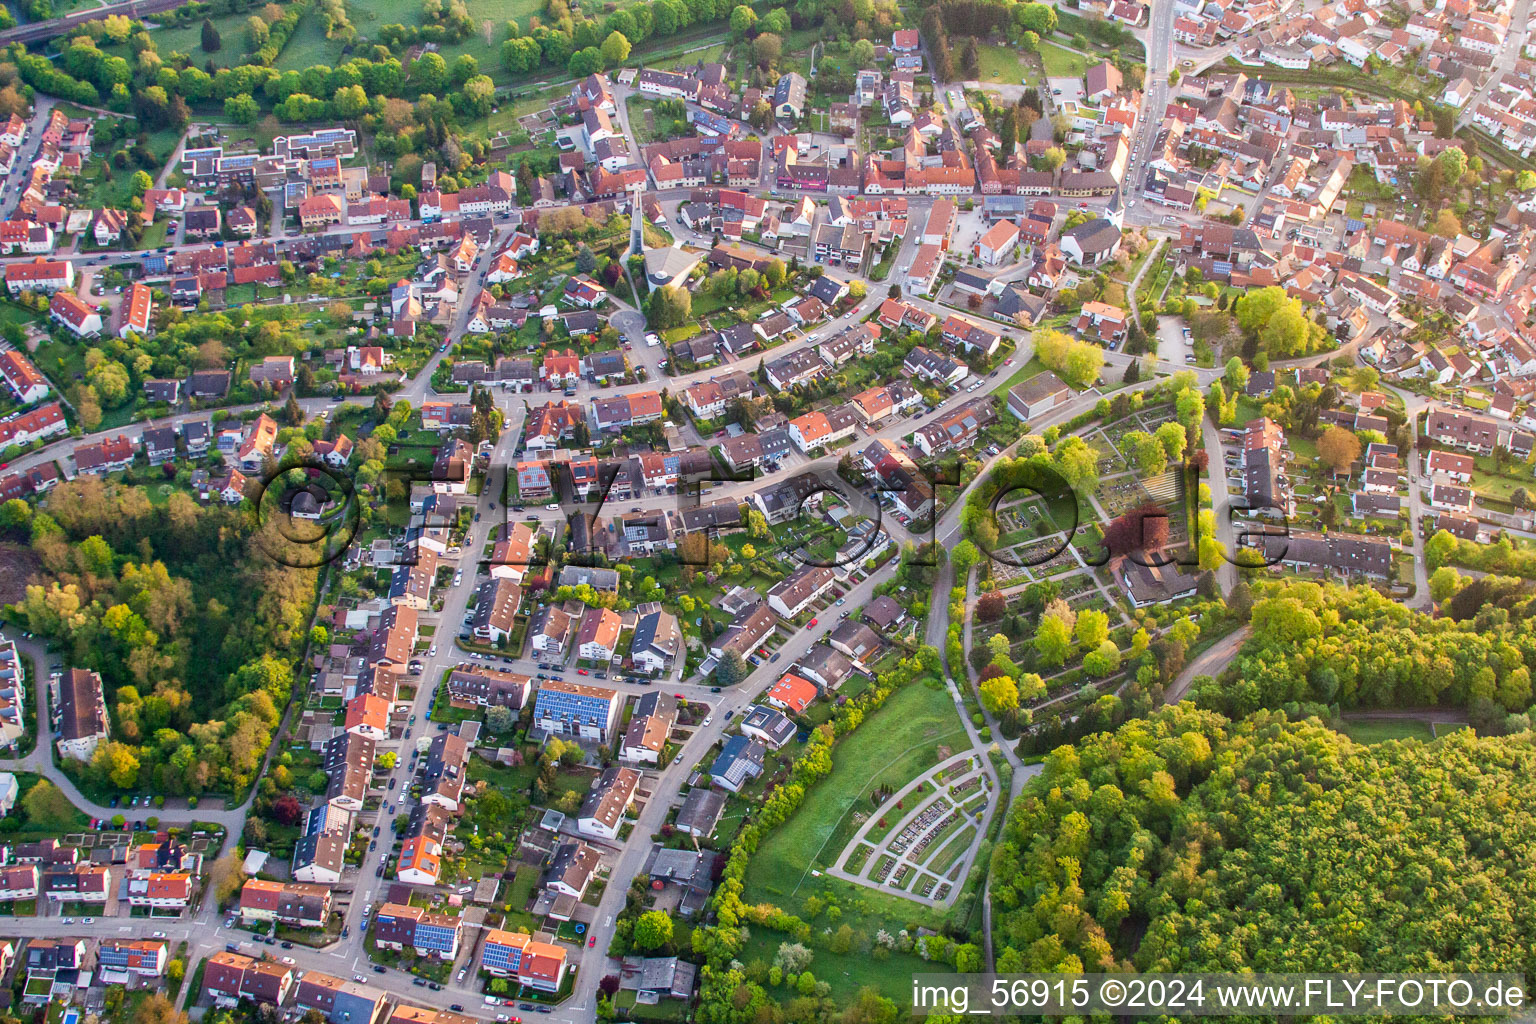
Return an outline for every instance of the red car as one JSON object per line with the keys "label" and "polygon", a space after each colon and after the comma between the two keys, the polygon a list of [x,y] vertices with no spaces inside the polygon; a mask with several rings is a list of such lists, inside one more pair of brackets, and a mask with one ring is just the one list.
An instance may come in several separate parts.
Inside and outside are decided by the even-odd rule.
{"label": "red car", "polygon": [[818,625],[818,618],[812,618],[809,623],[809,627],[814,627]]}
{"label": "red car", "polygon": [[685,694],[681,693],[675,693],[674,697],[679,700],[686,700]]}
{"label": "red car", "polygon": [[579,675],[586,676],[590,674],[588,670],[583,668],[578,668],[577,672]]}
{"label": "red car", "polygon": [[588,948],[595,947],[596,939],[595,935],[589,936]]}

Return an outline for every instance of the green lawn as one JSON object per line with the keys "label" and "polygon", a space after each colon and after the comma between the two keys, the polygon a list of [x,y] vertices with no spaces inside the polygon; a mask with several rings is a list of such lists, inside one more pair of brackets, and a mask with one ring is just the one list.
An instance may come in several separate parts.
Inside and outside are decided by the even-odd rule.
{"label": "green lawn", "polygon": [[[111,152],[105,149],[98,152],[89,160],[75,182],[75,187],[82,199],[82,205],[126,208],[133,195],[133,178],[140,169],[132,164],[119,168],[111,161]],[[148,147],[154,154],[159,164],[163,164],[174,150],[181,135],[173,129],[165,128],[151,133],[148,138]],[[114,149],[121,149],[131,141],[112,144]],[[146,169],[153,175],[158,166]]]}
{"label": "green lawn", "polygon": [[1493,456],[1476,456],[1475,461],[1475,471],[1469,486],[1481,495],[1508,501],[1515,490],[1522,489],[1529,490],[1536,485],[1524,463],[1511,459],[1506,461],[1503,472],[1496,471]]}
{"label": "green lawn", "polygon": [[[278,57],[276,66],[282,70],[302,70],[315,65],[333,66],[339,60],[344,44],[338,39],[332,40],[326,38],[321,24],[319,8],[315,5],[300,20]],[[349,6],[349,15],[362,16],[357,6]],[[358,26],[360,36],[368,34],[362,27]]]}
{"label": "green lawn", "polygon": [[1088,65],[1087,58],[1083,55],[1051,43],[1042,41],[1039,52],[1044,65],[1047,77],[1063,77],[1082,78]]}
{"label": "green lawn", "polygon": [[1412,719],[1392,719],[1394,720],[1345,721],[1342,726],[1342,731],[1352,739],[1360,743],[1369,744],[1402,739],[1415,739],[1428,741],[1434,738],[1430,726],[1425,722]]}
{"label": "green lawn", "polygon": [[[19,793],[17,805],[21,810],[24,821],[22,830],[28,832],[43,832],[56,834],[87,828],[90,818],[75,807],[63,791],[53,783],[35,774],[19,772],[16,775]],[[32,792],[42,786],[37,793]]]}
{"label": "green lawn", "polygon": [[[912,975],[922,973],[946,973],[951,969],[942,964],[925,961],[915,954],[894,952],[882,961],[858,949],[845,954],[835,954],[822,947],[812,946],[815,954],[809,969],[817,981],[826,981],[831,987],[831,999],[839,1006],[851,1006],[862,987],[871,986],[901,1007],[910,1008],[912,999]],[[784,934],[763,929],[754,929],[740,957],[746,965],[756,961],[771,965],[780,943],[788,940]],[[783,986],[776,988],[768,985],[768,991],[778,999],[788,1001],[796,997],[795,991]]]}
{"label": "green lawn", "polygon": [[502,892],[502,901],[512,909],[506,915],[502,927],[513,930],[519,927],[527,927],[532,931],[537,929],[537,922],[526,910],[538,885],[540,874],[539,868],[528,865],[519,865],[513,883]]}
{"label": "green lawn", "polygon": [[[992,390],[992,393],[1004,398],[1008,389],[1045,371],[1046,367],[1035,357],[1031,357],[1027,362],[1020,366],[1005,380]],[[1014,364],[1017,365],[1017,357]]]}
{"label": "green lawn", "polygon": [[1028,74],[1028,70],[1018,51],[1002,46],[982,43],[978,46],[979,62],[979,80],[982,85],[991,84],[1019,85]]}
{"label": "green lawn", "polygon": [[[481,71],[503,85],[511,80],[512,74],[500,61],[500,46],[507,37],[506,22],[515,18],[526,31],[532,16],[545,16],[545,5],[537,0],[467,0],[467,9],[477,30],[462,42],[443,45],[441,53],[450,66],[459,55],[468,54],[479,62]],[[410,0],[382,0],[369,6],[373,12],[371,19],[351,4],[348,8],[361,36],[370,36],[382,24],[399,23],[409,25],[421,23],[420,4]],[[566,78],[563,69],[541,68],[539,78]],[[594,9],[591,14],[600,19],[603,15]]]}
{"label": "green lawn", "polygon": [[966,737],[948,690],[913,682],[892,695],[877,714],[835,747],[833,773],[813,787],[792,819],[763,841],[748,870],[745,899],[749,903],[774,902],[796,913],[797,899],[813,893],[822,882],[811,877],[810,870],[832,865],[853,833],[852,811],[872,809],[865,797],[875,786],[884,783],[896,788],[939,761],[938,746],[947,743],[958,749],[966,745]]}
{"label": "green lawn", "polygon": [[569,93],[569,88],[563,85],[530,92],[514,92],[515,100],[508,106],[502,108],[504,112],[510,110],[513,115],[518,117],[547,109],[553,101]]}

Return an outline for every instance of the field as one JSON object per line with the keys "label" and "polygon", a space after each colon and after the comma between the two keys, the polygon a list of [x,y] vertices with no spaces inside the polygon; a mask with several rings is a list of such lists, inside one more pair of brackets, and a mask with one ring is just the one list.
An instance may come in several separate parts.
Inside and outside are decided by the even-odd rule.
{"label": "field", "polygon": [[1048,42],[1041,41],[1039,53],[1044,65],[1047,77],[1062,77],[1081,78],[1086,71],[1088,60],[1084,55]]}
{"label": "field", "polygon": [[1028,72],[1019,52],[1004,46],[985,44],[978,44],[979,62],[979,82],[984,86],[988,84],[1017,85],[1022,83]]}
{"label": "field", "polygon": [[948,690],[913,682],[892,695],[876,715],[834,748],[832,774],[811,789],[804,803],[788,822],[763,841],[748,870],[745,898],[748,903],[775,902],[796,913],[798,901],[821,887],[825,880],[812,878],[810,870],[831,865],[853,833],[852,811],[859,805],[869,808],[865,796],[878,784],[898,787],[939,761],[938,746],[945,743],[963,748],[966,737]]}
{"label": "field", "polygon": [[[343,45],[339,40],[326,39],[320,20],[318,7],[312,7],[301,19],[279,55],[276,66],[284,70],[301,70],[316,65],[333,65],[339,62]],[[365,17],[365,10],[357,7],[349,7],[350,16],[361,18]],[[359,34],[367,35],[367,31],[359,24]],[[391,5],[380,5],[387,9]]]}
{"label": "field", "polygon": [[[244,12],[236,14],[213,15],[210,19],[221,38],[222,48],[214,53],[206,53],[201,47],[201,18],[191,20],[184,26],[160,27],[151,22],[150,38],[154,40],[158,54],[166,58],[174,51],[188,55],[194,64],[201,67],[210,59],[217,68],[236,66],[244,62],[248,47],[245,25],[252,12]],[[124,47],[122,56],[128,54]]]}
{"label": "field", "polygon": [[[505,85],[512,75],[500,64],[500,45],[507,37],[506,23],[514,18],[525,31],[531,16],[543,14],[544,5],[536,0],[466,0],[469,13],[478,30],[462,42],[446,44],[439,51],[450,65],[459,55],[468,54],[479,62],[481,71]],[[342,58],[342,42],[326,39],[321,28],[318,8],[313,8],[302,20],[277,61],[278,68],[300,70],[316,64],[336,65]],[[411,0],[378,0],[367,5],[348,5],[349,15],[361,38],[374,38],[381,27],[389,24],[422,25],[421,5]]]}
{"label": "field", "polygon": [[1344,721],[1342,731],[1358,743],[1369,744],[1402,739],[1415,739],[1426,741],[1433,739],[1431,728],[1427,723],[1412,719],[1392,719],[1384,720]]}
{"label": "field", "polygon": [[[817,981],[826,981],[831,987],[830,997],[839,1007],[852,1005],[860,989],[866,986],[872,987],[901,1007],[910,1007],[912,1000],[912,975],[923,973],[946,973],[950,970],[942,964],[925,961],[915,954],[893,953],[883,961],[858,950],[845,954],[835,954],[822,947],[812,947],[815,953],[809,969]],[[780,943],[787,940],[783,934],[755,928],[741,955],[743,962],[749,964],[756,960],[771,966]],[[795,997],[794,991],[782,986],[776,989],[769,986],[768,991],[777,998],[787,1001]]]}

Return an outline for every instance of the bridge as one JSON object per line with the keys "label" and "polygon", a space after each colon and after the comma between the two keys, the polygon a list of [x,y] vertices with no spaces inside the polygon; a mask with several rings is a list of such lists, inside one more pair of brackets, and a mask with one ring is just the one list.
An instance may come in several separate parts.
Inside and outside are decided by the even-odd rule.
{"label": "bridge", "polygon": [[90,21],[102,20],[109,15],[124,15],[135,18],[172,9],[181,6],[186,0],[128,0],[128,2],[79,11],[60,18],[18,26],[14,28],[0,31],[0,45],[18,42],[29,44],[43,41],[67,33],[72,29]]}

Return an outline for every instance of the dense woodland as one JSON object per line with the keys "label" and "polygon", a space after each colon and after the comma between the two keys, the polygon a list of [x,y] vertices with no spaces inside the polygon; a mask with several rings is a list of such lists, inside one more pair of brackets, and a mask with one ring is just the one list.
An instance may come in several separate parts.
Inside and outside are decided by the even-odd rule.
{"label": "dense woodland", "polygon": [[1529,618],[1530,595],[1516,591],[1486,592],[1482,583],[1463,601],[1449,603],[1446,615],[1435,618],[1408,609],[1367,587],[1347,588],[1298,582],[1263,587],[1252,611],[1253,632],[1234,664],[1234,670],[1220,680],[1198,679],[1189,694],[1199,704],[1236,717],[1264,709],[1329,704],[1343,709],[1436,706],[1466,707],[1474,723],[1484,728],[1502,723],[1506,714],[1526,713],[1533,700],[1529,665],[1536,661],[1536,622]]}
{"label": "dense woodland", "polygon": [[81,477],[52,491],[46,510],[17,518],[9,502],[5,521],[13,531],[28,531],[48,581],[30,585],[19,609],[28,627],[61,645],[66,663],[99,671],[105,681],[113,735],[84,770],[85,781],[102,787],[151,789],[165,795],[196,795],[211,791],[240,792],[251,783],[291,693],[294,661],[303,653],[314,603],[317,571],[284,567],[265,554],[285,544],[270,525],[258,526],[250,513],[217,505],[202,507],[180,490],[155,505],[148,489]]}
{"label": "dense woodland", "polygon": [[1290,722],[1279,712],[1260,712],[1239,723],[1184,704],[1055,751],[1017,804],[991,864],[999,972],[1038,970],[1272,971],[1445,970],[1529,971],[1536,967],[1536,878],[1521,867],[1536,820],[1531,810],[1536,757],[1531,735],[1478,739],[1465,730],[1431,745],[1408,741],[1361,746],[1313,721]]}

